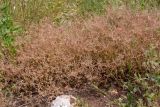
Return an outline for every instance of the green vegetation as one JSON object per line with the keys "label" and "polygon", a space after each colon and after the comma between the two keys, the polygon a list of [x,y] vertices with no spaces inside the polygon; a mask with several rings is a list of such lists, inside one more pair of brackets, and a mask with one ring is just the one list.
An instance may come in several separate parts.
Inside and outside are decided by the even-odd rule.
{"label": "green vegetation", "polygon": [[74,17],[78,15],[78,17],[81,16],[85,16],[83,15],[94,13],[99,14],[103,13],[107,5],[108,6],[121,6],[125,5],[128,7],[130,7],[136,9],[151,9],[156,8],[160,6],[160,1],[158,0],[15,0],[17,1],[6,0],[10,2],[11,6],[10,8],[12,12],[13,17],[15,21],[19,22],[24,25],[28,24],[32,22],[39,22],[40,20],[41,19],[45,17],[49,17],[54,21],[52,22],[58,23],[56,24],[67,22],[65,21],[71,19]]}
{"label": "green vegetation", "polygon": [[3,1],[1,6],[0,9],[0,14],[1,12],[0,17],[0,40],[1,44],[0,45],[1,49],[0,50],[1,54],[5,51],[7,50],[9,53],[14,54],[15,54],[16,51],[14,45],[14,40],[16,35],[19,31],[19,26],[16,26],[14,23],[13,19],[11,15],[10,5],[8,1]]}
{"label": "green vegetation", "polygon": [[159,8],[160,6],[160,0],[108,0],[108,2],[110,5],[117,6],[121,6],[126,5],[126,6],[131,8],[134,9],[143,9],[141,10],[146,9],[152,9]]}
{"label": "green vegetation", "polygon": [[75,107],[90,107],[84,99],[80,98],[78,98],[76,102],[76,103]]}
{"label": "green vegetation", "polygon": [[147,62],[144,63],[144,65],[146,68],[150,68],[148,70],[148,72],[144,72],[143,74],[137,73],[136,72],[133,76],[129,76],[127,81],[123,81],[121,85],[124,88],[122,89],[127,91],[127,93],[126,94],[121,96],[118,100],[115,100],[115,104],[118,104],[118,106],[123,107],[158,107],[158,101],[160,97],[160,67],[159,69],[160,62],[160,58],[159,51],[156,51],[155,47],[152,44],[149,49],[149,50],[146,51]]}
{"label": "green vegetation", "polygon": [[79,10],[82,15],[85,15],[87,13],[93,13],[91,12],[98,14],[100,14],[104,12],[106,4],[107,3],[106,0],[82,0],[79,6],[81,8]]}
{"label": "green vegetation", "polygon": [[54,22],[60,24],[58,23],[62,23],[67,20],[75,16],[80,14],[83,15],[89,12],[89,13],[92,12],[100,14],[104,8],[105,0],[25,0],[17,0],[16,2],[12,1],[11,3],[12,5],[12,11],[14,19],[19,22],[19,21],[24,24],[26,24],[32,22],[37,22],[41,19],[47,16],[48,17],[50,17],[53,21]]}
{"label": "green vegetation", "polygon": [[126,82],[123,82],[123,87],[127,92],[126,94],[121,96],[118,100],[115,100],[115,104],[119,105],[121,107],[151,107],[158,107],[158,100],[160,96],[160,92],[159,94],[160,88],[160,75],[158,74],[148,74],[150,73],[143,75],[143,77],[139,74],[135,74],[134,78],[127,78],[130,80]]}

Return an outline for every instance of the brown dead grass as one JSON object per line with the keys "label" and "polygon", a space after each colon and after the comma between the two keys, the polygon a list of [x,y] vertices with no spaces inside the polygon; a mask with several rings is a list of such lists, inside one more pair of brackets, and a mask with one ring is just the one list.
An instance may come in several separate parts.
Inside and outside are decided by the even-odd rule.
{"label": "brown dead grass", "polygon": [[160,37],[156,30],[160,28],[160,12],[154,12],[151,13],[147,12],[138,12],[132,13],[128,10],[124,9],[116,10],[109,9],[104,16],[96,16],[89,20],[78,19],[74,21],[70,24],[59,27],[54,26],[50,21],[45,19],[38,25],[31,25],[25,37],[21,37],[17,39],[17,44],[20,45],[16,59],[12,62],[6,59],[2,59],[0,62],[0,70],[3,74],[2,89],[6,96],[10,96],[8,98],[10,102],[9,104],[13,106],[22,105],[34,105],[40,104],[49,105],[43,102],[48,102],[52,100],[55,96],[71,88],[81,88],[86,84],[91,82],[103,87],[113,81],[116,81],[122,79],[126,79],[128,75],[132,75],[136,72],[147,72],[147,71],[143,64],[146,60],[144,53],[149,48],[150,44],[154,44],[159,52],[160,48]]}

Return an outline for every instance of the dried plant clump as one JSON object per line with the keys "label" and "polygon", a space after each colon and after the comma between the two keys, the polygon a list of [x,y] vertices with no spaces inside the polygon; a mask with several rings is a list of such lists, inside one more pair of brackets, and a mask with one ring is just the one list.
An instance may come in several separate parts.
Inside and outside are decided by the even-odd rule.
{"label": "dried plant clump", "polygon": [[0,69],[5,79],[1,82],[3,83],[2,90],[8,90],[5,94],[13,97],[11,104],[15,106],[24,104],[38,104],[52,100],[54,96],[72,88],[79,88],[90,82],[93,83],[93,82],[99,86],[104,86],[113,81],[116,81],[122,79],[127,79],[127,75],[132,75],[137,72],[142,73],[148,72],[146,68],[143,64],[147,59],[145,55],[145,51],[150,47],[150,44],[154,44],[159,52],[160,42],[160,37],[156,30],[160,28],[160,19],[158,19],[159,13],[157,12],[153,13],[143,12],[132,13],[128,10],[115,10],[109,9],[104,16],[96,16],[91,19],[86,21],[82,20],[75,20],[69,25],[57,27],[51,24],[51,22],[45,19],[38,25],[32,25],[26,33],[26,37],[21,37],[17,39],[18,45],[20,45],[19,49],[17,53],[16,61],[9,62],[9,60],[3,58],[0,62],[1,66]]}

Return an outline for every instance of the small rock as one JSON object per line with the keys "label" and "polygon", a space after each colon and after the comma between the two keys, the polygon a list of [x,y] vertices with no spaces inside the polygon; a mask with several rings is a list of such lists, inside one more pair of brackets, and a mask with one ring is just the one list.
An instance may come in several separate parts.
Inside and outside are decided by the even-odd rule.
{"label": "small rock", "polygon": [[52,100],[51,107],[74,107],[74,106],[76,102],[76,98],[70,95],[60,95],[62,96],[58,96],[53,102]]}

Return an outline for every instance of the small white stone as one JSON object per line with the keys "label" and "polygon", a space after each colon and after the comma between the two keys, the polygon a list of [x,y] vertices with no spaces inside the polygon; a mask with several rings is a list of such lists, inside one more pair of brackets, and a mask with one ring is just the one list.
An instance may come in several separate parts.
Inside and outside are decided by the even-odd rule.
{"label": "small white stone", "polygon": [[74,104],[71,104],[71,99],[77,100],[76,99],[76,98],[70,95],[60,95],[62,96],[58,96],[54,101],[52,101],[51,107],[74,107]]}

